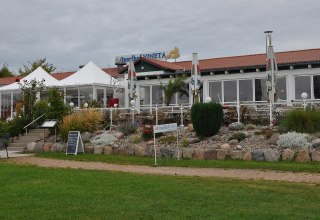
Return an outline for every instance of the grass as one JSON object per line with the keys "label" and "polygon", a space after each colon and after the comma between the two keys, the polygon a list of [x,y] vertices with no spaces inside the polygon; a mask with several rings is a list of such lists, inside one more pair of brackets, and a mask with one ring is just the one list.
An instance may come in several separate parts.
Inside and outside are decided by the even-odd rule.
{"label": "grass", "polygon": [[[222,168],[245,169],[250,169],[273,170],[285,171],[300,172],[307,172],[320,173],[320,163],[314,162],[305,163],[289,162],[261,162],[253,161],[231,160],[179,160],[173,159],[159,158],[157,162],[159,166],[189,167],[208,168]],[[152,166],[154,163],[154,158],[150,157],[125,156],[121,155],[101,155],[91,154],[67,155],[63,153],[40,153],[36,155],[39,157],[53,158],[55,159],[85,161],[100,162],[119,164],[132,165],[143,165]]]}
{"label": "grass", "polygon": [[317,185],[275,182],[269,181],[252,181],[191,177],[183,177],[161,176],[129,174],[115,172],[42,168],[31,166],[14,165],[7,163],[3,159],[0,163],[1,188],[0,201],[0,219],[111,219],[262,219],[320,219],[320,187]]}

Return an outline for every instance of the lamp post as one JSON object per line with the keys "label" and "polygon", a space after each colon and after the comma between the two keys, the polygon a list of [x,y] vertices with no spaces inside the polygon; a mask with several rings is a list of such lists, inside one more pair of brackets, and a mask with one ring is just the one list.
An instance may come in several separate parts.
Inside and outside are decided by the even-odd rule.
{"label": "lamp post", "polygon": [[303,103],[304,111],[306,111],[307,104],[306,101],[307,97],[308,99],[308,94],[305,92],[304,91],[301,95],[302,100],[303,98]]}
{"label": "lamp post", "polygon": [[132,123],[134,126],[134,116],[135,104],[135,100],[131,100],[130,103],[132,110]]}
{"label": "lamp post", "polygon": [[206,97],[205,100],[206,103],[210,103],[212,100],[212,98],[210,97]]}

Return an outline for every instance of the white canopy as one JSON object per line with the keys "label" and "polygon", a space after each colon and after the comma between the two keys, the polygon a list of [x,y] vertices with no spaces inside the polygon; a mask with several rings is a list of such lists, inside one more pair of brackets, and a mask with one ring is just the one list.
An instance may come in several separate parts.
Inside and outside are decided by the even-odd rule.
{"label": "white canopy", "polygon": [[60,81],[60,86],[65,86],[84,85],[109,85],[113,84],[111,82],[114,78],[112,77],[97,66],[91,61],[75,73],[68,77]]}
{"label": "white canopy", "polygon": [[[40,81],[45,80],[44,83],[44,85],[48,87],[59,86],[60,84],[59,80],[56,79],[48,73],[41,67],[39,67],[31,73],[24,77],[25,78],[20,79],[20,84],[24,85],[23,84],[26,79],[29,83],[32,80]],[[16,82],[2,87],[1,86],[0,91],[6,91],[19,90],[20,88],[18,82]]]}

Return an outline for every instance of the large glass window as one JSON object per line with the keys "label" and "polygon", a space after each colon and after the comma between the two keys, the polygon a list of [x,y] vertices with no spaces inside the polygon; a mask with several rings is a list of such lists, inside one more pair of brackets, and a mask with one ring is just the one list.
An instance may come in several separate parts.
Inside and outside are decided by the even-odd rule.
{"label": "large glass window", "polygon": [[277,79],[276,89],[277,95],[277,100],[287,100],[287,92],[286,81],[286,77],[280,77],[278,78]]}
{"label": "large glass window", "polygon": [[266,79],[255,79],[255,101],[266,101],[267,99],[266,83]]}
{"label": "large glass window", "polygon": [[224,81],[224,102],[237,102],[237,82],[235,81]]}
{"label": "large glass window", "polygon": [[209,98],[210,96],[213,102],[218,102],[218,103],[222,102],[222,95],[221,82],[210,82],[209,85]]}
{"label": "large glass window", "polygon": [[154,105],[158,104],[162,104],[163,103],[162,99],[163,101],[163,95],[162,90],[160,86],[161,85],[153,85],[152,88],[152,104]]}
{"label": "large glass window", "polygon": [[141,86],[140,89],[140,105],[150,105],[150,86]]}
{"label": "large glass window", "polygon": [[309,98],[310,98],[311,92],[311,87],[310,76],[296,76],[295,79],[295,99],[302,99],[301,96],[302,93],[305,92],[307,93]]}
{"label": "large glass window", "polygon": [[177,96],[178,102],[176,102],[180,105],[181,104],[189,104],[189,84],[185,84],[184,89],[183,87],[183,92],[178,92]]}
{"label": "large glass window", "polygon": [[251,79],[249,80],[239,80],[239,100],[242,101],[253,101],[253,92],[252,85],[252,81]]}
{"label": "large glass window", "polygon": [[314,99],[320,99],[320,75],[315,75],[317,76],[313,76],[314,94]]}

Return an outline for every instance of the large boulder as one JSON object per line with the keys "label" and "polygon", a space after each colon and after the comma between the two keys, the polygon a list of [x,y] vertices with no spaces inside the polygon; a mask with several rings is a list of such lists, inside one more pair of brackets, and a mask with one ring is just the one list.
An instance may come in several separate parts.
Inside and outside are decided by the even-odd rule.
{"label": "large boulder", "polygon": [[315,150],[311,152],[311,155],[312,161],[320,162],[320,151],[319,150]]}
{"label": "large boulder", "polygon": [[288,149],[285,149],[282,153],[282,160],[285,161],[292,161],[294,159],[295,153],[292,149],[286,148]]}
{"label": "large boulder", "polygon": [[273,145],[277,145],[278,137],[279,139],[279,134],[276,133],[274,134],[270,137],[268,141],[269,143],[269,144]]}
{"label": "large boulder", "polygon": [[89,132],[83,132],[81,135],[82,140],[84,143],[88,143],[93,136],[93,134]]}
{"label": "large boulder", "polygon": [[91,143],[95,146],[106,146],[113,142],[116,142],[118,140],[114,135],[110,134],[109,134],[105,132],[106,133],[103,133],[94,137],[91,141]]}
{"label": "large boulder", "polygon": [[43,150],[43,142],[37,142],[37,143],[34,149],[34,152],[39,153],[37,152],[42,152]]}
{"label": "large boulder", "polygon": [[204,159],[207,160],[216,160],[217,158],[217,150],[215,149],[213,150],[208,150],[204,152]]}
{"label": "large boulder", "polygon": [[234,151],[231,151],[230,154],[231,159],[237,160],[241,160],[243,156],[243,155],[242,151],[238,150]]}
{"label": "large boulder", "polygon": [[242,158],[243,160],[247,161],[251,161],[252,159],[252,154],[251,150],[249,150],[245,152]]}
{"label": "large boulder", "polygon": [[264,159],[264,153],[262,149],[254,149],[254,151],[253,149],[251,153],[252,157],[252,160],[257,161],[264,161],[265,157]]}
{"label": "large boulder", "polygon": [[196,137],[192,138],[187,138],[189,144],[192,144],[200,142],[200,139]]}
{"label": "large boulder", "polygon": [[233,123],[232,123],[229,125],[229,129],[235,131],[242,130],[246,127],[245,126],[243,123],[239,122],[235,122]]}
{"label": "large boulder", "polygon": [[113,154],[118,155],[125,155],[126,154],[125,149],[124,149],[120,147],[112,147],[113,149]]}
{"label": "large boulder", "polygon": [[128,146],[124,148],[125,154],[131,156],[133,156],[135,152],[134,147]]}
{"label": "large boulder", "polygon": [[36,142],[30,142],[27,146],[27,151],[31,153],[35,152],[35,148],[37,144]]}
{"label": "large boulder", "polygon": [[279,161],[280,157],[280,155],[278,151],[273,149],[265,149],[263,152],[265,160],[269,162]]}
{"label": "large boulder", "polygon": [[312,140],[312,142],[311,143],[313,148],[320,148],[320,139],[319,138]]}
{"label": "large boulder", "polygon": [[187,126],[189,132],[193,132],[194,131],[193,124],[188,124],[188,128]]}
{"label": "large boulder", "polygon": [[124,137],[124,133],[120,132],[116,132],[113,134],[115,138],[116,137],[118,139],[120,139]]}
{"label": "large boulder", "polygon": [[297,162],[307,162],[311,161],[310,154],[309,156],[309,151],[306,149],[301,150],[300,153],[299,151],[295,160]]}
{"label": "large boulder", "polygon": [[193,158],[196,159],[200,160],[204,160],[204,150],[200,149],[198,149],[194,151],[194,154]]}
{"label": "large boulder", "polygon": [[85,153],[93,153],[94,151],[94,146],[91,144],[85,144],[84,149]]}
{"label": "large boulder", "polygon": [[146,156],[146,152],[145,147],[140,146],[136,146],[134,147],[135,155],[138,156]]}
{"label": "large boulder", "polygon": [[161,148],[160,150],[162,157],[167,158],[172,158],[172,157],[174,153],[174,151],[172,149],[168,148]]}
{"label": "large boulder", "polygon": [[92,153],[97,154],[103,154],[104,148],[104,146],[95,146],[94,148],[94,152]]}
{"label": "large boulder", "polygon": [[182,149],[180,149],[176,148],[174,151],[173,156],[172,157],[176,159],[182,159]]}
{"label": "large boulder", "polygon": [[113,148],[110,146],[105,146],[103,152],[105,155],[109,155],[113,154]]}
{"label": "large boulder", "polygon": [[226,143],[223,144],[218,147],[223,150],[230,150],[231,146],[230,148],[230,144]]}
{"label": "large boulder", "polygon": [[43,152],[50,152],[52,147],[52,143],[45,143],[43,146]]}
{"label": "large boulder", "polygon": [[186,159],[192,159],[193,158],[194,150],[189,148],[184,148],[182,151],[183,158]]}
{"label": "large boulder", "polygon": [[217,150],[217,160],[225,160],[229,158],[229,152],[226,150]]}

